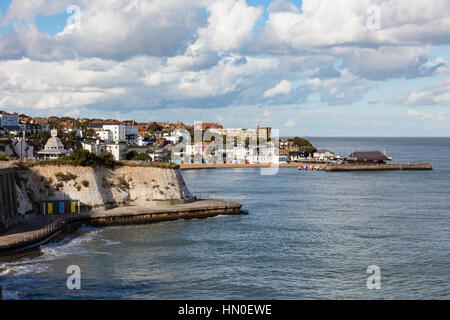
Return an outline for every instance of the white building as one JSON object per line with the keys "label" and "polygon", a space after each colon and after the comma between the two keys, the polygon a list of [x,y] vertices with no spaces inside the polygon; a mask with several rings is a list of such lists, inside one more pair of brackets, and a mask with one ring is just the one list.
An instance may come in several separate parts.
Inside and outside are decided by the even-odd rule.
{"label": "white building", "polygon": [[112,139],[112,141],[119,142],[125,142],[126,140],[126,135],[125,137],[126,131],[125,126],[123,125],[103,125],[102,127],[102,131],[106,131],[107,130],[111,131]]}
{"label": "white building", "polygon": [[120,161],[125,159],[126,148],[126,144],[120,144],[110,143],[108,144],[100,142],[100,140],[98,140],[94,143],[82,142],[82,147],[83,149],[95,154],[98,156],[102,154],[110,153],[112,154],[115,161]]}
{"label": "white building", "polygon": [[172,145],[176,145],[179,141],[180,143],[181,137],[177,135],[168,135],[164,134],[163,137],[165,139],[171,143]]}
{"label": "white building", "polygon": [[231,129],[226,129],[223,131],[223,135],[224,134],[231,137],[239,137],[243,136],[244,130],[242,129],[235,129],[229,128]]}
{"label": "white building", "polygon": [[138,134],[138,127],[136,126],[127,126],[129,125],[125,126],[125,136],[126,140],[131,140],[135,139]]}
{"label": "white building", "polygon": [[317,150],[313,155],[313,157],[315,160],[324,161],[330,161],[335,159],[336,157],[336,155],[332,152],[328,150],[324,149],[319,149],[321,150]]}
{"label": "white building", "polygon": [[254,164],[272,164],[279,163],[280,160],[286,162],[287,157],[281,157],[281,160],[277,153],[277,149],[273,143],[269,142],[265,147],[260,146],[256,147],[256,146],[248,148],[248,152],[245,156],[245,163]]}
{"label": "white building", "polygon": [[106,145],[98,140],[97,139],[96,143],[82,142],[81,144],[83,149],[88,151],[91,153],[93,153],[98,156],[107,152],[106,149]]}
{"label": "white building", "polygon": [[120,161],[125,159],[126,147],[126,145],[124,144],[112,143],[114,144],[106,144],[106,152],[107,152],[111,153],[116,161]]}
{"label": "white building", "polygon": [[29,146],[24,138],[13,138],[11,142],[11,146],[14,151],[15,154],[19,156],[20,159],[25,159],[27,158],[34,159],[34,147],[30,145]]}
{"label": "white building", "polygon": [[138,126],[118,125],[103,125],[100,132],[107,131],[111,132],[112,139],[109,138],[109,134],[103,133],[99,136],[102,140],[110,142],[127,142],[131,144],[137,144],[138,132]]}
{"label": "white building", "polygon": [[231,152],[227,153],[227,163],[240,164],[244,164],[246,159],[246,157],[248,154],[248,149],[241,145],[237,145],[239,146],[234,146]]}
{"label": "white building", "polygon": [[49,138],[46,144],[44,149],[38,152],[38,154],[41,158],[46,159],[56,159],[62,156],[64,156],[69,153],[68,152],[64,147],[64,146],[60,140],[57,136],[57,130],[52,130],[51,133],[51,138]]}
{"label": "white building", "polygon": [[111,130],[99,130],[101,131],[97,131],[96,134],[99,139],[106,143],[111,143],[113,140],[113,134]]}

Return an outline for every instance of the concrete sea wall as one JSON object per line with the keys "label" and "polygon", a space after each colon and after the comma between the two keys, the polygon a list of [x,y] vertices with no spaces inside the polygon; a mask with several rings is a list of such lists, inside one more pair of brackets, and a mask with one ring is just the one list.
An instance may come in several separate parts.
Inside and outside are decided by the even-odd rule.
{"label": "concrete sea wall", "polygon": [[389,164],[367,165],[327,165],[325,168],[326,171],[367,171],[400,170],[432,170],[432,166],[428,163],[411,163],[409,164]]}
{"label": "concrete sea wall", "polygon": [[17,204],[17,193],[14,172],[12,169],[0,169],[0,233],[8,229],[10,225],[14,224],[18,217],[20,216]]}
{"label": "concrete sea wall", "polygon": [[[201,200],[192,202],[170,206],[150,207],[129,206],[88,213],[70,214],[58,216],[56,220],[46,222],[45,216],[34,216],[34,220],[25,227],[26,221],[22,222],[22,226],[14,226],[7,234],[0,236],[0,261],[12,261],[27,257],[39,255],[39,246],[48,242],[60,240],[83,224],[98,226],[145,224],[167,221],[201,219],[221,215],[235,215],[244,214],[245,212],[241,210],[242,204],[233,202],[214,200]],[[15,232],[14,228],[19,230],[19,232]]]}

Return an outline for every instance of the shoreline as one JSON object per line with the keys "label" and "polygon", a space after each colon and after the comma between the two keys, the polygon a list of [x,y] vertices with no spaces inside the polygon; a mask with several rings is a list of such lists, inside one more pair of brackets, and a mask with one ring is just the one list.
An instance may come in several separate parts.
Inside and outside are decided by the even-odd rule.
{"label": "shoreline", "polygon": [[204,163],[198,164],[194,163],[186,164],[180,164],[180,170],[206,169],[234,168],[267,168],[272,166],[275,167],[299,167],[306,166],[321,167],[325,167],[328,163],[302,162],[297,162],[293,163],[282,163],[273,165],[271,164],[220,164],[214,163],[210,164]]}
{"label": "shoreline", "polygon": [[325,171],[333,172],[346,171],[381,171],[402,170],[432,170],[432,167],[430,163],[410,163],[404,164],[398,163],[392,163],[390,164],[366,165],[329,165],[325,167]]}
{"label": "shoreline", "polygon": [[54,216],[59,218],[51,222],[47,220],[49,216],[39,216],[35,215],[27,220],[26,218],[0,236],[0,262],[8,262],[39,255],[41,245],[54,241],[58,241],[63,239],[69,234],[76,230],[82,225],[90,225],[102,227],[106,226],[148,224],[167,221],[201,219],[221,215],[232,215],[247,214],[242,209],[242,204],[234,202],[215,200],[198,200],[190,203],[167,206],[151,207],[129,206],[124,206],[97,212],[70,214],[63,216]]}
{"label": "shoreline", "polygon": [[[400,170],[432,170],[432,167],[430,163],[396,163],[373,165],[337,165],[323,162],[319,163],[311,162],[297,162],[293,163],[282,163],[277,165],[273,165],[273,167],[310,167],[323,169],[328,172],[345,171],[377,171]],[[212,169],[249,168],[268,168],[272,166],[271,164],[215,164],[217,163],[209,164],[201,163],[203,164],[180,164],[180,170]]]}

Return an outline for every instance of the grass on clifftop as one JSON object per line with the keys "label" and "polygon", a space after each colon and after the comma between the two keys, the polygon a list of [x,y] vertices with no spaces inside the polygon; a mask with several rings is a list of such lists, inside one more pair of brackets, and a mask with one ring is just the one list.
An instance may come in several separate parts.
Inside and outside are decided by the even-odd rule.
{"label": "grass on clifftop", "polygon": [[14,165],[18,167],[32,167],[38,165],[55,165],[60,166],[65,165],[89,167],[104,167],[111,168],[123,166],[142,167],[151,167],[169,169],[178,169],[180,165],[166,163],[150,162],[128,161],[115,161],[111,153],[109,153],[98,156],[86,150],[77,150],[77,151],[68,156],[62,157],[58,159],[50,160],[26,161],[16,162]]}

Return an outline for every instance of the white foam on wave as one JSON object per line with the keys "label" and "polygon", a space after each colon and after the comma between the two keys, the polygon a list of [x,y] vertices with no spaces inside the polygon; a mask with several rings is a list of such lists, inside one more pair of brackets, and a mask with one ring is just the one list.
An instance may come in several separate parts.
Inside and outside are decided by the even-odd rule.
{"label": "white foam on wave", "polygon": [[119,241],[115,241],[107,239],[98,239],[104,242],[104,244],[109,246],[110,245],[114,245],[121,244],[123,243]]}
{"label": "white foam on wave", "polygon": [[17,263],[12,263],[1,266],[0,267],[0,276],[13,275],[22,275],[30,273],[33,273],[38,274],[46,271],[50,268],[46,265],[41,263],[37,263],[33,262],[29,261],[31,262]]}
{"label": "white foam on wave", "polygon": [[48,262],[70,255],[84,255],[89,253],[83,246],[83,243],[94,240],[96,235],[100,230],[88,227],[83,227],[78,232],[79,236],[70,236],[62,241],[57,243],[52,243],[41,246],[42,255],[36,258],[28,259],[21,261],[7,263],[0,265],[0,276],[13,275],[22,275],[30,273],[37,274],[49,270]]}

